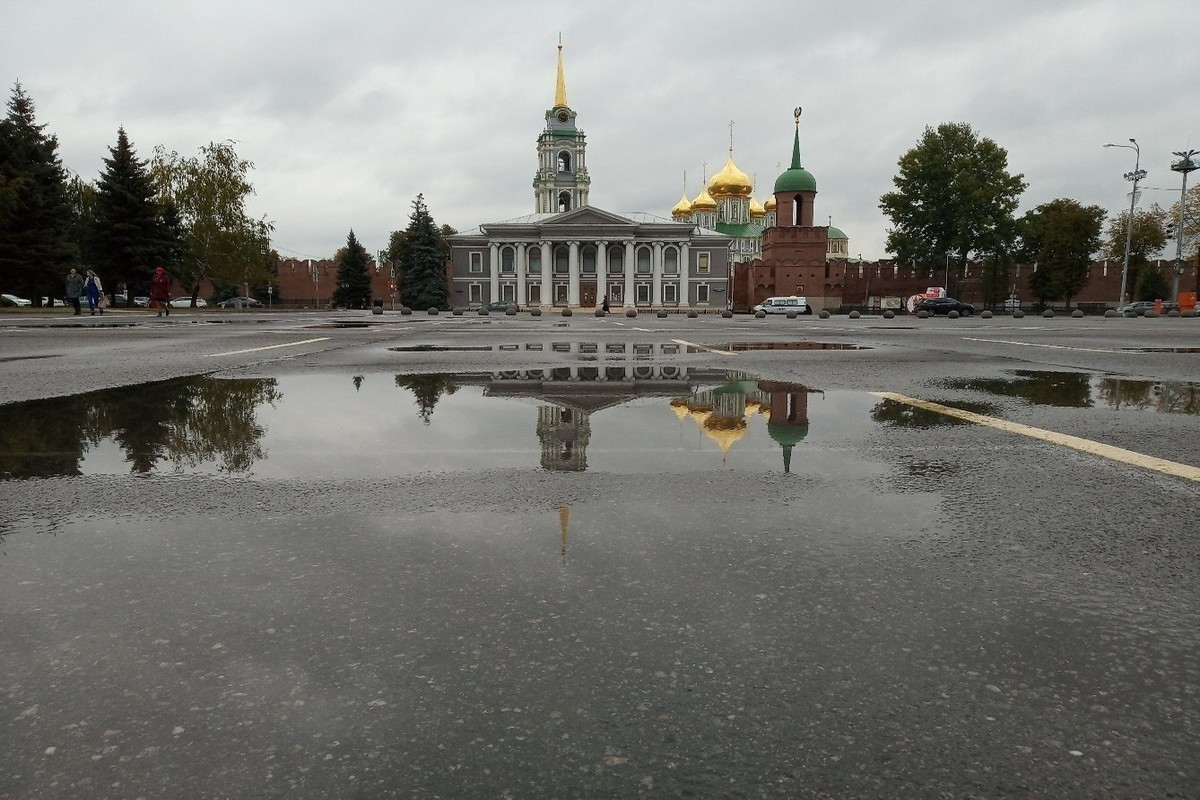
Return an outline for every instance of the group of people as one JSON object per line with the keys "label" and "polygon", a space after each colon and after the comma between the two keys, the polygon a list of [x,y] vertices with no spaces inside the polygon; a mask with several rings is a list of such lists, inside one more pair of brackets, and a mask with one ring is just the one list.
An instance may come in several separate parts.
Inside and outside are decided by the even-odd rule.
{"label": "group of people", "polygon": [[[70,268],[66,280],[65,298],[74,310],[74,315],[81,315],[81,299],[86,298],[90,315],[103,314],[108,305],[108,299],[104,293],[100,278],[93,270],[88,269],[85,276],[81,276],[75,268]],[[157,317],[170,316],[170,295],[171,281],[164,268],[160,266],[156,268],[151,281],[150,298],[151,308],[157,309]]]}

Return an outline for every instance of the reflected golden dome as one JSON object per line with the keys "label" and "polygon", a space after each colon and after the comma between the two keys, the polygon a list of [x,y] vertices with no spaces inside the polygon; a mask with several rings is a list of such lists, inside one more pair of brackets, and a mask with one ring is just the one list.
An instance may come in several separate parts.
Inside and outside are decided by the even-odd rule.
{"label": "reflected golden dome", "polygon": [[689,414],[688,402],[686,399],[678,398],[670,401],[670,408],[680,421]]}
{"label": "reflected golden dome", "polygon": [[740,417],[735,418],[710,416],[703,424],[706,436],[718,444],[724,454],[727,454],[732,445],[744,437],[748,427],[746,420]]}
{"label": "reflected golden dome", "polygon": [[760,219],[766,215],[766,211],[762,204],[755,198],[751,197],[749,208],[749,215],[751,219]]}
{"label": "reflected golden dome", "polygon": [[745,402],[745,410],[747,414],[752,414],[757,413],[761,405],[759,401],[753,398],[748,397]]}
{"label": "reflected golden dome", "polygon": [[717,208],[717,203],[710,194],[706,187],[691,203],[691,209],[693,212],[704,211],[715,211]]}
{"label": "reflected golden dome", "polygon": [[753,186],[750,177],[736,166],[731,156],[722,170],[716,174],[709,180],[707,188],[711,196],[715,198],[726,197],[750,197]]}
{"label": "reflected golden dome", "polygon": [[673,218],[678,219],[690,216],[693,207],[684,193],[680,200],[672,209],[671,213]]}

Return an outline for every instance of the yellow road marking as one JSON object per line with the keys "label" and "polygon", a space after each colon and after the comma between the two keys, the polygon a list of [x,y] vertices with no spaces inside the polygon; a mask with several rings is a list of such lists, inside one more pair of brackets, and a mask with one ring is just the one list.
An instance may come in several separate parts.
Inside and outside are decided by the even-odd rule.
{"label": "yellow road marking", "polygon": [[225,352],[221,353],[207,354],[210,357],[215,357],[255,352],[295,346],[329,340],[332,337],[321,337],[288,343]]}
{"label": "yellow road marking", "polygon": [[1130,351],[1104,349],[1075,347],[1069,346],[1037,343],[970,337],[961,337],[967,341],[975,341],[989,343],[998,343],[1021,346],[1032,347],[1037,347],[1049,349],[1057,349],[1084,352],[1091,352],[1113,354],[1126,354]]}
{"label": "yellow road marking", "polygon": [[671,339],[675,343],[689,347],[693,347],[711,353],[721,355],[737,355],[737,353],[730,351],[712,348],[696,343],[680,339]]}
{"label": "yellow road marking", "polygon": [[1083,438],[1020,424],[936,403],[889,392],[871,392],[875,396],[880,397],[978,424],[1060,445],[1115,461],[1177,477],[1200,482],[1200,468],[1150,456]]}

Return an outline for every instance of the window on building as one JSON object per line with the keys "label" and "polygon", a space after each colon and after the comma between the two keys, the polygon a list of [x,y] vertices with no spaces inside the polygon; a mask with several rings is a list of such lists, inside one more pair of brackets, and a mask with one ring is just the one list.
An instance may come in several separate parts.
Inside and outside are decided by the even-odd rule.
{"label": "window on building", "polygon": [[651,274],[651,250],[647,247],[638,248],[636,259],[636,272],[639,274]]}
{"label": "window on building", "polygon": [[558,164],[559,172],[564,173],[571,173],[571,154],[567,151],[561,151],[558,155]]}
{"label": "window on building", "polygon": [[585,274],[590,274],[594,275],[596,272],[596,248],[593,246],[587,246],[581,249],[581,272]]}
{"label": "window on building", "polygon": [[554,303],[557,305],[566,305],[568,301],[568,285],[564,283],[556,283],[554,286]]}
{"label": "window on building", "polygon": [[554,274],[565,275],[569,273],[569,248],[565,245],[558,245],[554,251]]}
{"label": "window on building", "polygon": [[622,274],[624,270],[624,248],[617,246],[609,248],[608,259],[608,272],[611,274]]}
{"label": "window on building", "polygon": [[662,299],[664,304],[674,305],[678,305],[678,285],[674,283],[665,283],[662,287]]}
{"label": "window on building", "polygon": [[540,247],[533,246],[527,252],[527,272],[530,274],[541,274],[541,251]]}
{"label": "window on building", "polygon": [[700,274],[708,274],[711,272],[710,259],[710,253],[705,252],[697,253],[697,272]]}
{"label": "window on building", "polygon": [[638,283],[635,287],[636,304],[641,305],[648,305],[650,302],[651,285],[647,283]]}
{"label": "window on building", "polygon": [[483,273],[483,254],[480,252],[469,252],[469,272],[474,273]]}
{"label": "window on building", "polygon": [[511,274],[515,272],[515,249],[512,247],[505,247],[501,249],[501,272],[507,274]]}
{"label": "window on building", "polygon": [[558,196],[558,212],[565,212],[571,210],[571,196],[569,192],[563,191]]}
{"label": "window on building", "polygon": [[502,283],[500,286],[500,300],[510,303],[516,303],[516,288],[514,283]]}
{"label": "window on building", "polygon": [[664,250],[664,273],[669,274],[678,274],[679,270],[679,258],[678,249],[671,247]]}
{"label": "window on building", "polygon": [[536,306],[541,304],[541,288],[540,284],[531,284],[527,286],[527,301],[528,305]]}
{"label": "window on building", "polygon": [[696,287],[696,301],[700,304],[706,304],[710,302],[709,298],[710,294],[710,288],[708,284],[698,284]]}
{"label": "window on building", "polygon": [[469,303],[478,304],[482,304],[482,284],[476,283],[471,283],[468,287],[468,299]]}

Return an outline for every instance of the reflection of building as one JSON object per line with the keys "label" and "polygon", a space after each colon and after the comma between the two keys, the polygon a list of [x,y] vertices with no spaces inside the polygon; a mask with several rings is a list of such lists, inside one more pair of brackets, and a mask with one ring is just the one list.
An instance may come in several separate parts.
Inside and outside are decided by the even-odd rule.
{"label": "reflection of building", "polygon": [[715,231],[643,213],[617,214],[589,205],[591,179],[586,166],[584,133],[576,127],[576,113],[567,103],[560,44],[554,106],[546,112],[545,127],[537,143],[538,167],[533,181],[535,213],[505,221],[482,224],[476,229],[447,237],[451,250],[451,303],[462,308],[500,301],[533,307],[597,307],[606,295],[612,307],[669,308],[726,308],[729,267],[728,237]]}
{"label": "reflection of building", "polygon": [[587,467],[586,449],[590,438],[590,415],[571,408],[551,406],[539,406],[538,411],[537,434],[541,444],[541,465],[543,469],[559,471],[585,471]]}

